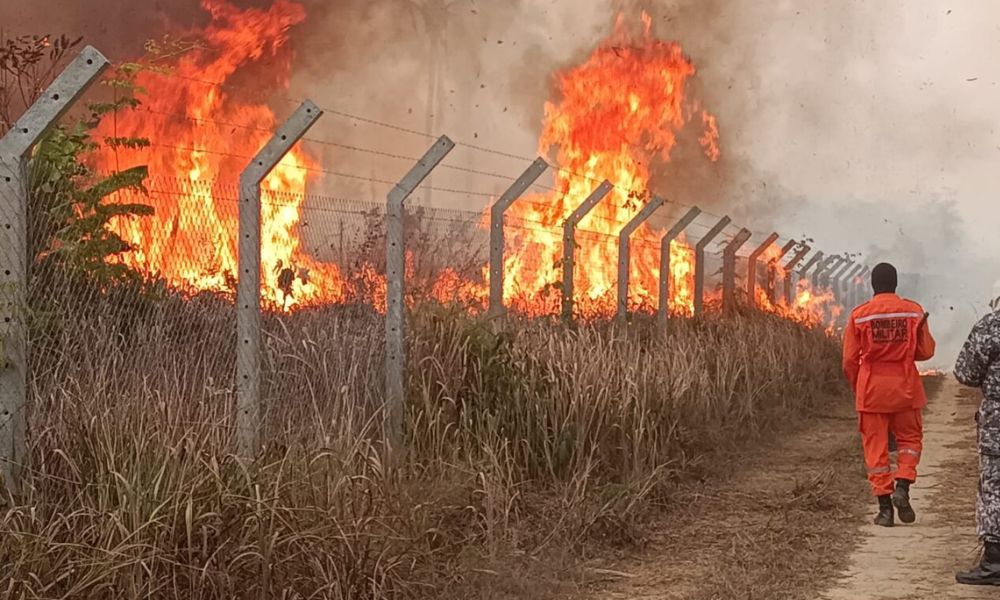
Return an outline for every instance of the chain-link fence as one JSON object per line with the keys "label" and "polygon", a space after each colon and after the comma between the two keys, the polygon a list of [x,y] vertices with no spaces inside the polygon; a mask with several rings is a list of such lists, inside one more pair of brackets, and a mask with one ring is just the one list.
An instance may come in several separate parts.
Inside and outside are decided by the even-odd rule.
{"label": "chain-link fence", "polygon": [[[71,408],[80,394],[88,394],[88,410],[115,414],[120,398],[141,398],[165,414],[165,423],[199,424],[214,443],[228,444],[238,428],[232,409],[238,350],[236,295],[241,269],[239,251],[241,195],[236,171],[250,159],[248,149],[199,147],[193,140],[175,144],[135,142],[158,171],[136,168],[97,173],[48,148],[21,173],[21,162],[5,157],[0,166],[11,172],[0,182],[2,350],[0,359],[8,391],[23,379],[31,392],[11,392],[3,410],[20,413],[20,398],[32,397],[36,432],[73,430],[53,423],[89,418]],[[724,251],[742,232],[723,217],[704,212],[685,222],[663,262],[661,237],[693,209],[666,202],[632,235],[627,264],[629,283],[624,304],[618,299],[619,232],[648,197],[613,186],[603,208],[583,214],[569,239],[574,271],[570,296],[562,278],[568,259],[564,224],[584,199],[567,191],[597,189],[600,182],[537,162],[522,175],[478,169],[473,155],[490,149],[462,143],[459,151],[433,167],[407,200],[403,220],[405,307],[456,307],[464,314],[480,315],[500,305],[519,315],[603,319],[624,311],[652,314],[665,304],[670,315],[689,316],[700,310],[699,288],[707,311],[722,306],[724,280],[735,286],[737,302],[751,304],[747,256],[760,242],[740,248],[724,278]],[[308,138],[289,161],[263,183],[260,203],[261,329],[260,398],[264,445],[286,445],[301,437],[332,439],[340,429],[380,434],[379,414],[387,403],[386,318],[390,286],[387,276],[387,197],[406,166],[418,161],[412,149],[393,151]],[[777,294],[775,260],[751,275],[770,298]],[[211,126],[220,131],[239,125],[187,117],[194,135]],[[491,221],[490,207],[507,193],[509,203],[500,223]],[[502,283],[491,298],[490,263],[499,264]],[[246,134],[266,142],[267,131],[243,125]],[[659,290],[665,267],[671,271],[666,296]],[[23,435],[22,420],[4,443]],[[163,112],[152,116],[172,120],[186,117]],[[820,260],[814,276],[831,266]],[[369,125],[382,124],[334,112]]]}

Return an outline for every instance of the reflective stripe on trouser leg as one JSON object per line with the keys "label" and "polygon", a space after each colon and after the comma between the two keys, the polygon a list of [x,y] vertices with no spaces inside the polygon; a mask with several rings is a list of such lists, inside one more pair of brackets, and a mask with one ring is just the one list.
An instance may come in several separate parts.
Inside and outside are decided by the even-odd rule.
{"label": "reflective stripe on trouser leg", "polygon": [[895,477],[898,479],[905,479],[915,483],[917,477],[917,467],[919,463],[921,454],[919,450],[908,448],[900,448],[898,452],[898,460],[897,458],[898,470]]}
{"label": "reflective stripe on trouser leg", "polygon": [[896,479],[905,479],[913,482],[917,481],[917,467],[920,460],[923,443],[923,422],[921,409],[894,412],[890,417],[891,427],[896,437],[898,449],[897,456],[898,471],[896,475]]}
{"label": "reflective stripe on trouser leg", "polygon": [[871,485],[873,494],[877,496],[891,494],[894,488],[894,480],[891,469],[888,448],[889,421],[892,416],[887,414],[861,412],[859,416],[859,429],[861,434],[866,466],[868,470],[868,478]]}
{"label": "reflective stripe on trouser leg", "polygon": [[980,475],[979,490],[977,502],[977,532],[980,538],[985,541],[1000,543],[1000,457],[980,454]]}
{"label": "reflective stripe on trouser leg", "polygon": [[887,464],[867,468],[867,474],[874,495],[878,496],[892,493],[894,486],[894,479],[891,466]]}

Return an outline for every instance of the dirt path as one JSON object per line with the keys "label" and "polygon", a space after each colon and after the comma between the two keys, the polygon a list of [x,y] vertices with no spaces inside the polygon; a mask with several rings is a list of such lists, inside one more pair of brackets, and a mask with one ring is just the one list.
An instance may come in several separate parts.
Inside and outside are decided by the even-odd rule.
{"label": "dirt path", "polygon": [[898,600],[951,599],[973,600],[999,597],[996,589],[977,589],[954,584],[954,571],[970,567],[975,558],[974,502],[977,479],[977,457],[974,443],[975,429],[973,417],[978,400],[971,392],[962,389],[952,379],[947,379],[932,398],[925,416],[925,445],[921,463],[921,480],[911,493],[919,520],[911,526],[899,526],[889,530],[869,525],[864,528],[865,538],[851,557],[851,565],[840,582],[821,597],[827,600],[888,599]]}
{"label": "dirt path", "polygon": [[828,413],[803,423],[797,431],[721,462],[733,469],[728,475],[717,471],[707,475],[707,483],[687,489],[673,498],[667,511],[651,527],[656,531],[642,554],[614,562],[593,565],[592,572],[598,574],[590,587],[593,598],[640,600],[712,600],[719,599],[764,600],[803,598],[814,600],[847,565],[847,559],[855,545],[860,525],[865,519],[867,485],[861,465],[856,419],[849,397],[830,398]]}
{"label": "dirt path", "polygon": [[793,600],[917,600],[998,598],[996,591],[963,587],[954,583],[954,571],[969,567],[976,560],[977,546],[974,529],[975,494],[978,478],[974,419],[979,397],[947,378],[928,382],[931,401],[925,416],[925,441],[920,482],[912,490],[918,523],[886,529],[869,524],[875,508],[865,478],[852,402],[831,399],[831,414],[802,426],[798,432],[732,459],[733,471],[726,477],[710,477],[711,483],[687,489],[674,498],[669,509],[657,520],[649,544],[641,554],[591,565],[590,597],[605,600]]}

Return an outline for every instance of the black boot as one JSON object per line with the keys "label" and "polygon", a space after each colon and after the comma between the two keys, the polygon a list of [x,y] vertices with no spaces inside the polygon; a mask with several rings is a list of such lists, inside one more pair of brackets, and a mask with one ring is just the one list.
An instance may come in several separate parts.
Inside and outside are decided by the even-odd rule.
{"label": "black boot", "polygon": [[958,583],[967,585],[1000,586],[1000,543],[990,542],[986,542],[983,556],[978,566],[973,570],[956,574],[956,579]]}
{"label": "black boot", "polygon": [[912,482],[904,479],[896,480],[896,485],[895,490],[892,495],[892,501],[895,507],[898,511],[899,518],[904,523],[909,524],[914,522],[916,518],[915,512],[910,504],[909,489]]}
{"label": "black boot", "polygon": [[890,527],[894,526],[894,513],[892,499],[891,495],[878,496],[879,512],[874,520],[874,524],[885,527]]}

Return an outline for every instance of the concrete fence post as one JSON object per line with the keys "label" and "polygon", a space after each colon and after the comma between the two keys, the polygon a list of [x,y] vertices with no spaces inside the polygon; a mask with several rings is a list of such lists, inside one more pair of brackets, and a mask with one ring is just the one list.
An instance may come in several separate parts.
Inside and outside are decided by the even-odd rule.
{"label": "concrete fence post", "polygon": [[[854,264],[854,261],[845,258],[843,266],[837,268],[831,275],[829,281],[830,290],[833,295],[835,303],[843,309],[844,305],[843,299],[841,293],[842,281],[844,277]],[[830,307],[831,314],[834,308]],[[832,318],[832,314],[829,316]]]}
{"label": "concrete fence post", "polygon": [[736,263],[737,253],[746,243],[752,237],[752,232],[746,228],[742,228],[730,242],[726,246],[723,252],[723,310],[728,311],[733,311],[736,307],[736,297],[735,293],[736,283]]}
{"label": "concrete fence post", "polygon": [[[852,300],[849,288],[853,285],[854,279],[860,271],[864,268],[863,264],[852,262],[853,267],[850,268],[842,275],[837,288],[837,297],[839,302],[843,305],[851,304]],[[853,307],[852,304],[848,309]]]}
{"label": "concrete fence post", "polygon": [[795,240],[790,240],[782,247],[779,255],[771,259],[767,266],[767,277],[768,297],[773,305],[777,305],[780,299],[780,293],[777,281],[779,271],[781,271],[780,265],[785,258],[799,243]]}
{"label": "concrete fence post", "polygon": [[387,298],[385,326],[386,362],[386,390],[384,424],[385,433],[390,449],[394,452],[401,450],[404,440],[405,395],[405,281],[406,273],[404,217],[405,210],[404,202],[440,163],[456,145],[446,136],[442,136],[435,143],[387,195],[386,216],[386,264]]}
{"label": "concrete fence post", "polygon": [[[844,300],[841,293],[843,279],[856,262],[844,257],[841,265],[831,272],[828,279],[828,287],[834,299],[834,303],[841,308],[841,316],[844,311]],[[831,323],[835,323],[839,320],[833,317],[833,313],[834,309],[832,306],[828,308],[828,319]]]}
{"label": "concrete fence post", "polygon": [[238,274],[237,287],[236,410],[237,454],[244,459],[253,459],[260,452],[261,404],[260,391],[261,335],[261,184],[282,159],[322,115],[322,111],[311,101],[305,101],[278,129],[242,172],[239,180],[238,237]]}
{"label": "concrete fence post", "polygon": [[784,267],[784,297],[786,306],[791,306],[795,298],[799,275],[796,268],[812,249],[809,245],[800,242],[800,249],[788,262]]}
{"label": "concrete fence post", "polygon": [[500,317],[505,313],[504,298],[504,265],[505,243],[504,217],[506,212],[545,171],[549,166],[544,159],[538,157],[504,193],[491,208],[490,245],[490,270],[489,313],[491,317]]}
{"label": "concrete fence post", "polygon": [[864,269],[854,278],[853,298],[852,303],[855,306],[859,306],[866,295],[866,291],[868,288],[868,280],[872,267],[865,265]]}
{"label": "concrete fence post", "polygon": [[28,338],[27,326],[28,314],[27,299],[28,267],[33,257],[28,256],[28,221],[30,182],[27,168],[32,149],[111,63],[92,46],[87,46],[55,79],[0,140],[0,474],[8,491],[13,494],[19,493],[22,468],[26,460],[25,438],[27,426]]}
{"label": "concrete fence post", "polygon": [[668,317],[670,310],[669,305],[672,270],[671,245],[702,212],[698,207],[692,207],[676,222],[660,240],[660,258],[659,263],[660,273],[658,299],[658,318],[664,323]]}
{"label": "concrete fence post", "polygon": [[818,266],[826,260],[824,252],[819,251],[814,254],[798,272],[801,277],[808,277],[810,271],[814,266]]}
{"label": "concrete fence post", "polygon": [[818,262],[810,278],[814,288],[818,288],[822,287],[823,276],[827,269],[831,267],[840,257],[835,256],[827,256]]}
{"label": "concrete fence post", "polygon": [[800,272],[799,284],[802,279],[806,279],[810,284],[814,291],[818,291],[817,280],[817,273],[823,270],[826,264],[830,261],[831,257],[826,256],[824,252],[820,251],[815,254]]}
{"label": "concrete fence post", "polygon": [[749,304],[756,306],[756,295],[758,268],[759,257],[781,237],[777,233],[773,233],[751,253],[748,259],[747,294]]}
{"label": "concrete fence post", "polygon": [[630,236],[656,212],[665,202],[662,198],[654,196],[649,202],[622,230],[619,235],[618,275],[617,282],[617,319],[622,326],[626,323],[628,314],[628,298],[630,283]]}
{"label": "concrete fence post", "polygon": [[839,275],[842,270],[847,267],[848,259],[843,256],[837,256],[827,267],[821,276],[821,285],[833,292],[833,278],[838,275]]}
{"label": "concrete fence post", "polygon": [[854,262],[843,256],[836,267],[828,271],[826,279],[826,284],[834,296],[835,300],[837,300],[839,295],[838,289],[840,285],[840,282],[845,273],[850,269]]}
{"label": "concrete fence post", "polygon": [[699,317],[703,315],[704,311],[705,271],[705,251],[709,244],[731,223],[731,219],[727,216],[723,216],[720,220],[696,245],[695,250],[695,279],[694,316]]}
{"label": "concrete fence post", "polygon": [[564,320],[571,321],[573,317],[574,305],[575,245],[575,230],[580,221],[608,195],[614,186],[608,181],[604,181],[567,219],[563,226],[563,261],[562,316]]}

